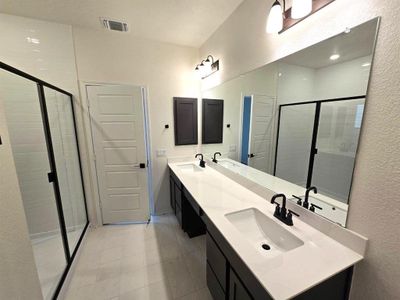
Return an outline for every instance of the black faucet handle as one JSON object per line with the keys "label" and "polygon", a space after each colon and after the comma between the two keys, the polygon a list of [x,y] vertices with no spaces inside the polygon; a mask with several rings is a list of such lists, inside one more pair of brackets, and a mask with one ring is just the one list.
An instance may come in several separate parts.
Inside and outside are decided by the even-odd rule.
{"label": "black faucet handle", "polygon": [[315,208],[322,210],[322,207],[319,206],[312,203],[311,202],[310,206],[311,204],[310,211],[315,212]]}
{"label": "black faucet handle", "polygon": [[297,215],[295,216],[299,217],[299,215],[293,211],[289,209],[288,211],[289,211],[286,217],[285,222],[288,226],[293,226],[293,215]]}
{"label": "black faucet handle", "polygon": [[289,209],[288,211],[289,211],[288,215],[290,214],[293,215],[297,215],[295,216],[300,217],[300,215],[293,211]]}
{"label": "black faucet handle", "polygon": [[302,198],[298,196],[294,195],[291,195],[298,200],[297,203],[298,205],[302,205]]}

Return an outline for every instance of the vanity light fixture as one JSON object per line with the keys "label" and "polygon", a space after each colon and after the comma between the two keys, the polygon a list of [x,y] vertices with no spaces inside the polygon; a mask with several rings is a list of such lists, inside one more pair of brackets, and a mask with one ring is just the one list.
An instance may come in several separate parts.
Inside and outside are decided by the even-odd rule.
{"label": "vanity light fixture", "polygon": [[267,33],[281,33],[298,23],[319,10],[336,0],[293,0],[290,8],[286,10],[286,0],[276,0],[273,4],[270,10],[267,21],[266,29]]}
{"label": "vanity light fixture", "polygon": [[203,79],[211,75],[219,70],[219,60],[217,60],[215,61],[212,55],[208,55],[206,59],[202,60],[200,64],[199,64],[195,67],[195,71],[199,76],[202,80]]}

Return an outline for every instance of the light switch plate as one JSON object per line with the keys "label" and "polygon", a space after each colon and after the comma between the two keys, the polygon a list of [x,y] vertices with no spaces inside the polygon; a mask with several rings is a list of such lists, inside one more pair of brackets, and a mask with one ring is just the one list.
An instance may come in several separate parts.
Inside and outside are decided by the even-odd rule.
{"label": "light switch plate", "polygon": [[159,157],[165,157],[167,152],[166,149],[157,149],[156,152],[156,156]]}

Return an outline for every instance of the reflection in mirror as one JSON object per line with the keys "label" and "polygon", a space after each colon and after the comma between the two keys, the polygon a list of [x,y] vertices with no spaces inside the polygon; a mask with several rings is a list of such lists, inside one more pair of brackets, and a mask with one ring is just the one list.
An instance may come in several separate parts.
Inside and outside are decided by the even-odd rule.
{"label": "reflection in mirror", "polygon": [[[312,211],[345,227],[351,186],[361,127],[363,120],[363,114],[379,19],[376,18],[282,59],[240,76],[203,92],[203,98],[214,98],[225,99],[224,122],[231,124],[230,128],[224,128],[224,140],[222,144],[214,145],[202,145],[202,150],[209,158],[214,151],[221,151],[224,157],[217,163],[231,171],[237,173],[275,192],[284,192],[293,202],[303,205],[306,188],[317,186],[318,194],[310,193],[308,201]],[[301,200],[290,197],[297,195]]]}

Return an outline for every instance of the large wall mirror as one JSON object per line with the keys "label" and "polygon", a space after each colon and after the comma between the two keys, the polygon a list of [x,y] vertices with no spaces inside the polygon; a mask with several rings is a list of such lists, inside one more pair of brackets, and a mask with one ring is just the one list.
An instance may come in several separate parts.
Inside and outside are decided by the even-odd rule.
{"label": "large wall mirror", "polygon": [[224,120],[232,125],[224,130],[224,139],[221,145],[203,145],[203,153],[210,155],[215,151],[222,152],[224,158],[219,161],[220,165],[233,172],[238,173],[275,192],[285,192],[289,198],[299,204],[303,203],[306,189],[315,186],[318,193],[310,193],[309,206],[316,213],[345,227],[351,191],[352,180],[367,94],[368,84],[379,23],[378,17],[353,28],[349,28],[337,35],[277,61],[245,74],[202,92],[202,98],[224,99]]}

